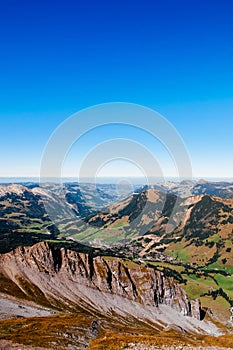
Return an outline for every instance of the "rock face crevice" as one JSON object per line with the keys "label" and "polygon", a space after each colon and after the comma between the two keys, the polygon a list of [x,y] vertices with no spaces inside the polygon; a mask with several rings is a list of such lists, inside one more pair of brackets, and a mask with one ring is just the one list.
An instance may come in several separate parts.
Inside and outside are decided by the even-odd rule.
{"label": "rock face crevice", "polygon": [[107,277],[106,275],[108,285],[111,292],[112,292],[112,279],[113,277],[112,272],[109,266],[105,260],[104,259],[104,263],[107,269]]}
{"label": "rock face crevice", "polygon": [[[77,295],[77,301],[85,296],[88,290],[96,290],[100,292],[122,297],[134,302],[149,306],[157,307],[161,304],[168,305],[179,312],[186,316],[192,316],[200,320],[200,303],[196,301],[189,302],[188,298],[184,290],[170,277],[165,277],[163,273],[155,269],[151,268],[118,258],[100,257],[101,256],[93,257],[87,254],[74,251],[62,248],[56,248],[45,241],[31,247],[17,248],[13,251],[0,256],[0,272],[17,284],[22,277],[29,283],[36,286],[46,295],[54,294],[54,290],[59,294],[59,298],[62,299],[62,293],[66,293],[65,298],[75,300],[74,295]],[[94,303],[96,301],[92,300],[90,302]]]}
{"label": "rock face crevice", "polygon": [[62,263],[62,259],[61,250],[57,248],[52,246],[50,249],[51,249],[51,252],[54,263],[54,271],[57,272],[61,269]]}

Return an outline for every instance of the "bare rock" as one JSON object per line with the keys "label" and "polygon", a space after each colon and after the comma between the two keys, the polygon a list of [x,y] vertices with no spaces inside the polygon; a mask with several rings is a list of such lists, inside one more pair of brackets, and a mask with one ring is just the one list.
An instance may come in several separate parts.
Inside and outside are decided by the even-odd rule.
{"label": "bare rock", "polygon": [[201,303],[199,299],[195,299],[190,302],[191,308],[191,312],[192,316],[199,320],[201,320]]}
{"label": "bare rock", "polygon": [[[0,271],[26,292],[22,283],[26,281],[27,285],[36,285],[38,289],[43,292],[43,295],[54,294],[53,290],[55,289],[63,294],[66,298],[72,296],[80,296],[80,286],[86,287],[90,289],[122,297],[141,304],[154,307],[162,304],[167,305],[186,316],[192,316],[200,320],[200,302],[196,300],[190,303],[184,290],[171,278],[165,277],[163,273],[157,270],[145,266],[132,263],[127,265],[122,259],[114,258],[110,259],[98,256],[94,258],[90,255],[62,248],[55,247],[46,242],[42,242],[30,247],[18,247],[13,251],[0,256]],[[64,290],[64,286],[68,287]]]}

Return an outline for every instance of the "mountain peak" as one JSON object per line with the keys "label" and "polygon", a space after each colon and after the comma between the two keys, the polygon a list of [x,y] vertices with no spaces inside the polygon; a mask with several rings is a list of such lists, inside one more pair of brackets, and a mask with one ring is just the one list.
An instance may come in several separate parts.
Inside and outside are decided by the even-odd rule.
{"label": "mountain peak", "polygon": [[206,180],[202,179],[201,178],[198,182],[198,184],[207,184],[208,182]]}
{"label": "mountain peak", "polygon": [[22,185],[18,184],[9,184],[11,185],[4,186],[0,186],[0,196],[3,196],[7,194],[11,194],[22,195],[26,190],[28,193],[29,189],[28,188]]}

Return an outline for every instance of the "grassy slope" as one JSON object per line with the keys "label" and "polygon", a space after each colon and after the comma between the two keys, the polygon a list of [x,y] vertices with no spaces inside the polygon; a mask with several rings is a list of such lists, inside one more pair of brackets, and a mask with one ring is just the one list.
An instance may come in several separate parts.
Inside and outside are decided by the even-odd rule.
{"label": "grassy slope", "polygon": [[[151,261],[147,263],[154,266],[162,271],[166,274],[173,276],[177,279],[182,287],[186,292],[190,300],[198,298],[200,299],[204,308],[210,308],[219,318],[219,319],[225,323],[230,318],[230,314],[229,309],[231,306],[230,302],[233,301],[233,276],[225,276],[219,273],[221,270],[215,272],[214,274],[213,270],[208,271],[208,269],[202,269],[191,267],[186,264],[177,264],[157,262],[151,262]],[[225,294],[223,296],[218,294],[216,295],[212,292],[218,291],[221,287]]]}
{"label": "grassy slope", "polygon": [[153,329],[139,321],[135,321],[133,325],[122,320],[119,317],[113,321],[107,318],[98,318],[99,322],[98,332],[97,336],[90,333],[92,323],[97,318],[81,311],[76,314],[63,314],[47,317],[37,317],[37,318],[6,320],[0,321],[0,327],[1,339],[5,339],[22,344],[60,349],[70,347],[74,349],[79,349],[91,342],[89,350],[122,350],[126,347],[128,343],[143,343],[147,345],[155,345],[159,346],[164,345],[196,345],[217,345],[227,347],[233,346],[233,335],[228,335],[218,338],[207,336],[184,334],[171,330],[157,332]]}

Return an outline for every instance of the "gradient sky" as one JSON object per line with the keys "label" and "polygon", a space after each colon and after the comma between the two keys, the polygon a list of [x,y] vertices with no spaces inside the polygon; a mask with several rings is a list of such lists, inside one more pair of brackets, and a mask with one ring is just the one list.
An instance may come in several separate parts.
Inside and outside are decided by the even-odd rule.
{"label": "gradient sky", "polygon": [[[96,104],[115,101],[137,103],[154,109],[168,119],[180,133],[188,149],[193,166],[194,177],[233,177],[233,19],[233,2],[229,0],[182,1],[176,0],[113,1],[37,0],[0,0],[0,116],[1,120],[0,155],[1,168],[0,176],[35,176],[39,175],[40,161],[44,147],[54,129],[69,116],[79,110]],[[82,141],[73,154],[73,162],[69,157],[66,175],[74,175],[73,170],[93,145],[93,140],[100,142],[116,135],[117,131],[107,129],[100,134],[93,134],[91,138]],[[153,141],[136,131],[135,139],[143,137],[143,143],[152,149],[161,161],[167,163],[168,159],[160,148],[153,147]],[[115,163],[105,171],[100,175],[116,175],[117,167]],[[166,176],[175,175],[171,167],[164,165]],[[127,130],[119,130],[119,134],[126,134]],[[132,170],[128,169],[130,176]]]}

